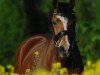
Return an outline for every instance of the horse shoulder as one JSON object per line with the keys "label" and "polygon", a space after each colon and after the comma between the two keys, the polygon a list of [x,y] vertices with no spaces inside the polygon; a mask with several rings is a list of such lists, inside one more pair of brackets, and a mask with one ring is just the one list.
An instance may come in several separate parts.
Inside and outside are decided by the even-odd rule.
{"label": "horse shoulder", "polygon": [[[32,56],[28,54],[32,54],[35,50],[36,49],[38,49],[36,48],[46,43],[50,40],[48,37],[40,35],[36,35],[36,36],[31,37],[27,39],[23,42],[22,43],[18,49],[15,56],[14,67],[14,72],[17,73],[22,73],[23,71],[22,72],[22,67],[23,61],[26,59],[24,58],[28,58]],[[24,64],[25,66],[25,63]],[[27,65],[28,65],[28,64],[27,63]]]}

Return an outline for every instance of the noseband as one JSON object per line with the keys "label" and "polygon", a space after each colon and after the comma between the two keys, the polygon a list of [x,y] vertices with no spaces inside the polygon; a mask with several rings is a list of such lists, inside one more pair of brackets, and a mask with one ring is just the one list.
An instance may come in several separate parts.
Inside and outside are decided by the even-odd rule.
{"label": "noseband", "polygon": [[61,46],[59,46],[60,41],[62,37],[67,35],[69,39],[69,36],[71,39],[72,35],[66,30],[62,30],[64,31],[59,32],[55,37],[54,41],[57,52],[57,55],[60,57],[69,57],[72,51],[75,47],[75,46],[78,41],[74,40],[72,41],[68,50],[68,52],[64,52],[67,50],[65,50],[63,45]]}

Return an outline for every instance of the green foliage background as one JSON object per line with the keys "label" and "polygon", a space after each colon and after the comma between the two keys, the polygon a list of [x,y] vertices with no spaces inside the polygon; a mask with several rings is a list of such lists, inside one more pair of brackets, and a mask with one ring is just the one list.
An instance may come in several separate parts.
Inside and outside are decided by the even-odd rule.
{"label": "green foliage background", "polygon": [[15,53],[16,52],[16,48],[17,48],[19,43],[22,41],[25,34],[25,33],[24,31],[26,26],[25,25],[25,13],[23,7],[23,2],[21,0],[17,0],[13,1],[14,0],[10,1],[12,0],[8,1],[10,0],[6,1],[8,0],[0,0],[0,63],[4,65],[8,63],[11,63],[12,65],[12,61]]}
{"label": "green foliage background", "polygon": [[[24,8],[24,4],[23,0],[0,0],[0,64],[6,65],[7,64],[13,64],[13,61],[16,50],[21,42],[27,37],[30,36],[27,34],[26,17],[26,13]],[[75,10],[77,18],[77,31],[79,42],[79,47],[84,61],[85,63],[86,59],[92,59],[94,61],[98,58],[100,57],[100,20],[100,5],[99,7],[100,0],[76,0]],[[47,15],[52,9],[52,0],[38,0],[38,3],[39,5],[37,9],[42,13],[46,14]],[[65,1],[66,3],[66,0],[59,0],[61,1]]]}

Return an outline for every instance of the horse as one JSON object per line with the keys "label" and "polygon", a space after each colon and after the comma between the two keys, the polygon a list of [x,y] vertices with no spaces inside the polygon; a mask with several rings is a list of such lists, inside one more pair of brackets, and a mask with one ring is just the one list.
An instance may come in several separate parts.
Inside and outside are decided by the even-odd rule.
{"label": "horse", "polygon": [[78,41],[76,39],[76,34],[75,30],[76,26],[76,18],[75,14],[73,10],[75,4],[75,0],[69,0],[69,2],[68,3],[58,2],[58,0],[53,0],[53,7],[54,9],[52,19],[51,18],[52,24],[52,28],[53,30],[52,35],[48,36],[48,35],[41,34],[35,35],[27,39],[23,42],[22,43],[18,49],[16,53],[14,63],[14,72],[20,74],[25,74],[26,70],[29,69],[32,71],[36,70],[37,69],[42,69],[40,68],[47,70],[47,71],[51,71],[51,66],[53,62],[59,62],[61,63],[61,67],[66,67],[68,69],[68,73],[70,74],[72,73],[76,73],[80,74],[84,69],[82,58],[80,53],[79,50],[77,43]]}

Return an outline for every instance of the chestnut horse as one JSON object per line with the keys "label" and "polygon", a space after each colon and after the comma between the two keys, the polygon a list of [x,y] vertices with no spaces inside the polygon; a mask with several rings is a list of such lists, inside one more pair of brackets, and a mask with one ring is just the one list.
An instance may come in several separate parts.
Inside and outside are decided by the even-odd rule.
{"label": "chestnut horse", "polygon": [[54,12],[52,17],[53,29],[52,38],[49,36],[41,34],[42,35],[36,35],[32,37],[29,38],[22,43],[19,48],[16,54],[15,58],[14,71],[15,73],[24,74],[27,69],[31,69],[29,70],[33,71],[37,69],[41,69],[39,68],[45,69],[49,71],[51,70],[51,66],[53,62],[60,62],[62,67],[66,67],[67,68],[69,73],[76,73],[80,74],[83,70],[84,68],[83,63],[78,47],[76,37],[75,26],[76,28],[76,18],[74,13],[73,8],[75,4],[75,0],[69,0],[69,3],[58,3],[58,0],[53,0],[53,2]]}

